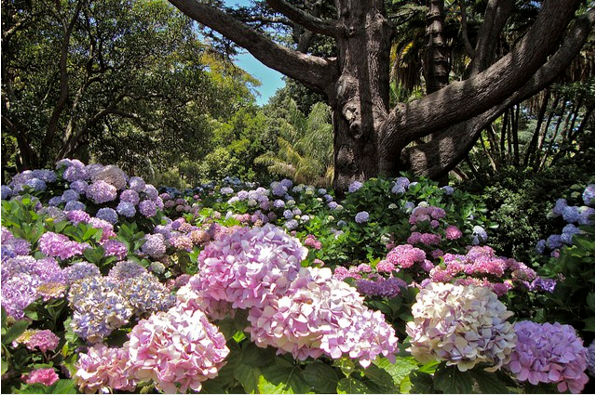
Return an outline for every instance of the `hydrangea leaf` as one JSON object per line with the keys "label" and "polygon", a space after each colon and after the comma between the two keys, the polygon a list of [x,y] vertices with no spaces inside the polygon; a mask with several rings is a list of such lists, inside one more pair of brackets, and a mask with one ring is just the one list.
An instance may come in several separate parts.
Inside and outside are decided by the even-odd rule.
{"label": "hydrangea leaf", "polygon": [[250,393],[250,394],[258,392],[258,383],[261,372],[260,368],[249,366],[245,364],[241,363],[236,366],[234,370],[236,379],[240,382],[246,393]]}
{"label": "hydrangea leaf", "polygon": [[277,393],[292,394],[301,394],[309,392],[311,388],[307,381],[305,379],[300,368],[297,366],[284,366],[278,364],[262,369],[262,374],[258,380],[258,388],[261,393],[266,393],[273,394]]}
{"label": "hydrangea leaf", "polygon": [[76,394],[77,392],[76,388],[75,381],[71,379],[61,379],[52,385],[47,393],[56,394]]}
{"label": "hydrangea leaf", "polygon": [[364,383],[351,377],[347,377],[339,380],[337,387],[337,394],[367,394],[377,392],[370,388]]}
{"label": "hydrangea leaf", "polygon": [[435,388],[444,392],[452,394],[471,393],[473,392],[473,386],[474,382],[470,373],[468,372],[462,372],[455,366],[448,367],[442,367],[437,370],[434,376],[434,384]]}
{"label": "hydrangea leaf", "polygon": [[315,361],[314,363],[310,364],[305,368],[304,377],[309,384],[313,387],[316,392],[323,393],[336,393],[339,379],[337,374],[331,366],[319,361]]}
{"label": "hydrangea leaf", "polygon": [[509,392],[504,382],[500,379],[496,373],[487,372],[482,369],[475,369],[469,372],[476,381],[482,393],[490,393],[494,394],[509,393]]}
{"label": "hydrangea leaf", "polygon": [[275,353],[274,349],[269,347],[265,348],[258,347],[255,343],[244,343],[248,345],[246,347],[243,351],[242,358],[242,363],[249,366],[258,367],[263,367],[272,363],[275,357]]}
{"label": "hydrangea leaf", "polygon": [[[365,375],[371,378],[368,372],[374,365],[380,370],[387,372],[390,376],[394,384],[398,386],[402,383],[405,378],[409,376],[410,372],[417,368],[418,365],[413,357],[397,357],[394,364],[390,362],[387,358],[379,358],[373,362],[373,365],[369,367]],[[380,384],[377,379],[372,379],[376,382]]]}
{"label": "hydrangea leaf", "polygon": [[10,344],[15,340],[26,330],[30,323],[26,320],[19,320],[14,323],[6,332],[6,334],[2,333],[2,343],[6,345]]}

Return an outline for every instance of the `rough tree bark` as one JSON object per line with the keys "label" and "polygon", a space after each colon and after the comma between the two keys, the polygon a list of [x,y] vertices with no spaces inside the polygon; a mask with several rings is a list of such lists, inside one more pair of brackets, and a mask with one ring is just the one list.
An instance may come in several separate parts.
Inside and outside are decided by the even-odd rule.
{"label": "rough tree bark", "polygon": [[[389,52],[394,31],[388,18],[383,1],[335,0],[336,18],[331,20],[317,17],[283,0],[266,0],[268,6],[305,30],[335,38],[338,57],[324,58],[304,54],[279,45],[223,11],[197,0],[168,0],[192,19],[215,30],[245,49],[266,65],[326,95],[334,113],[335,189],[345,190],[351,182],[379,175],[394,175],[400,170],[406,169],[435,178],[441,177],[463,159],[484,127],[510,105],[541,91],[568,65],[583,45],[594,22],[594,12],[591,8],[585,17],[575,18],[575,12],[583,2],[579,0],[545,0],[535,21],[526,34],[507,55],[497,59],[494,45],[512,9],[513,0],[489,0],[473,53],[468,79],[447,84],[441,71],[444,67],[444,52],[440,47],[439,29],[434,33],[432,26],[439,27],[442,1],[429,1],[429,38],[434,47],[432,59],[440,61],[433,68],[433,82],[429,94],[421,99],[388,108],[389,86]],[[427,143],[411,147],[410,143],[426,136],[432,137]]]}

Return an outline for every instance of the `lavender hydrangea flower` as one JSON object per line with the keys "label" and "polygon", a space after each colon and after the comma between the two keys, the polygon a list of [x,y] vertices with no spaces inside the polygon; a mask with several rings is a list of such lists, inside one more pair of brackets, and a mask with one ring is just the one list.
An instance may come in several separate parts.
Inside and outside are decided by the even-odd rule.
{"label": "lavender hydrangea flower", "polygon": [[555,234],[549,236],[546,241],[546,246],[551,250],[562,247],[563,243],[561,237],[561,235],[557,235]]}
{"label": "lavender hydrangea flower", "polygon": [[141,214],[146,217],[154,217],[157,213],[157,208],[154,202],[150,200],[144,200],[140,202],[138,207]]}
{"label": "lavender hydrangea flower", "polygon": [[67,285],[70,285],[76,281],[89,277],[100,276],[100,271],[98,267],[94,264],[84,261],[80,261],[82,262],[77,262],[66,268],[63,271],[65,276]]}
{"label": "lavender hydrangea flower", "polygon": [[134,176],[129,178],[129,188],[139,193],[143,191],[146,185],[145,181],[141,178],[136,176]]}
{"label": "lavender hydrangea flower", "polygon": [[568,224],[562,229],[561,240],[562,242],[568,245],[572,245],[572,239],[574,235],[581,233],[581,231],[579,228],[572,224]]}
{"label": "lavender hydrangea flower", "polygon": [[147,271],[134,277],[129,277],[122,280],[120,285],[119,292],[126,300],[132,308],[133,314],[139,316],[143,316],[147,313],[152,313],[160,311],[165,311],[171,308],[176,303],[176,296],[170,293],[166,286],[160,282],[155,276]]}
{"label": "lavender hydrangea flower", "polygon": [[119,260],[123,259],[128,255],[128,250],[125,244],[115,239],[108,239],[102,246],[105,251],[105,256],[115,256]]}
{"label": "lavender hydrangea flower", "polygon": [[86,191],[87,197],[95,203],[100,204],[112,201],[117,198],[117,188],[110,184],[102,180],[98,180],[89,186]]}
{"label": "lavender hydrangea flower", "polygon": [[27,181],[26,181],[25,185],[26,185],[32,188],[37,191],[44,191],[48,188],[46,182],[37,178],[33,178]]}
{"label": "lavender hydrangea flower", "polygon": [[134,204],[132,205],[137,205],[140,201],[140,197],[138,192],[133,189],[129,189],[124,191],[120,194],[120,201],[123,202],[128,202]]}
{"label": "lavender hydrangea flower", "polygon": [[582,197],[585,205],[589,206],[594,205],[595,205],[595,184],[591,184],[587,186],[583,192]]}
{"label": "lavender hydrangea flower", "polygon": [[595,224],[595,208],[585,206],[581,206],[579,209],[579,217],[577,221],[578,225],[591,225]]}
{"label": "lavender hydrangea flower", "polygon": [[76,159],[65,159],[57,162],[57,169],[65,165],[66,165],[66,169],[64,170],[63,177],[66,181],[72,182],[78,180],[84,180],[88,179],[88,174],[85,165],[80,161]]}
{"label": "lavender hydrangea flower", "polygon": [[586,353],[587,361],[587,369],[589,373],[592,377],[595,377],[595,341],[593,341],[589,347],[587,349],[587,355]]}
{"label": "lavender hydrangea flower", "polygon": [[456,365],[460,371],[466,371],[483,362],[490,364],[490,372],[499,369],[508,359],[516,344],[516,337],[513,326],[506,320],[514,314],[508,311],[505,306],[489,288],[472,286],[460,286],[451,284],[429,283],[417,296],[412,311],[414,320],[407,323],[406,331],[411,338],[410,352],[419,362],[426,363],[434,360],[446,361],[447,365]]}
{"label": "lavender hydrangea flower", "polygon": [[474,226],[472,235],[473,239],[473,245],[477,245],[486,241],[488,237],[487,233],[483,227],[476,225],[478,226]]}
{"label": "lavender hydrangea flower", "polygon": [[92,343],[100,342],[114,330],[128,323],[133,313],[132,307],[127,300],[119,291],[119,283],[110,277],[87,277],[72,284],[68,296],[70,306],[74,312],[71,327],[78,336]]}
{"label": "lavender hydrangea flower", "polygon": [[348,188],[348,192],[352,193],[356,191],[362,187],[363,185],[362,183],[358,181],[355,181],[351,183]]}
{"label": "lavender hydrangea flower", "polygon": [[116,189],[121,190],[125,188],[127,183],[127,177],[124,171],[123,171],[118,167],[114,165],[107,165],[100,170],[92,174],[92,180],[96,182],[100,180],[104,181],[111,185],[113,185]]}
{"label": "lavender hydrangea flower", "polygon": [[355,217],[355,222],[359,223],[360,224],[367,222],[369,219],[369,213],[365,211],[360,211],[362,212],[358,212]]}
{"label": "lavender hydrangea flower", "polygon": [[401,294],[401,288],[407,288],[407,283],[402,279],[395,277],[391,277],[387,279],[381,278],[374,280],[359,279],[356,283],[357,290],[362,294],[371,297],[392,298]]}
{"label": "lavender hydrangea flower", "polygon": [[584,373],[587,367],[587,350],[583,345],[583,341],[577,335],[575,330],[570,325],[552,324],[548,323],[540,324],[529,321],[521,321],[516,323],[514,327],[518,340],[516,348],[510,355],[510,360],[506,366],[520,381],[528,381],[534,385],[541,383],[552,383],[557,384],[557,388],[561,393],[569,390],[573,393],[580,393],[583,389],[588,380],[588,376]]}
{"label": "lavender hydrangea flower", "polygon": [[273,202],[273,206],[276,208],[283,208],[285,207],[285,203],[284,201],[280,199],[277,199]]}
{"label": "lavender hydrangea flower", "polygon": [[288,229],[288,230],[292,230],[297,228],[299,224],[298,223],[296,220],[292,219],[288,221],[284,224],[284,227]]}
{"label": "lavender hydrangea flower", "polygon": [[46,232],[39,238],[39,250],[47,256],[54,257],[58,257],[64,260],[72,257],[76,255],[81,255],[85,249],[90,248],[89,244],[85,243],[80,243],[69,240],[67,236],[51,232]]}

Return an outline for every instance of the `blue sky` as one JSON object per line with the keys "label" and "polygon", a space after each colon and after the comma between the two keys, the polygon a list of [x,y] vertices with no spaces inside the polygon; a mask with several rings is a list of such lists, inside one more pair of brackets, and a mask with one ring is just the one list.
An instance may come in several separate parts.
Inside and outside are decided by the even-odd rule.
{"label": "blue sky", "polygon": [[[262,105],[267,103],[270,97],[274,95],[275,91],[285,85],[284,81],[282,79],[282,74],[264,65],[259,61],[254,58],[251,54],[244,50],[242,50],[240,55],[236,57],[235,64],[259,80],[262,85],[256,89],[260,95],[260,98],[257,94],[257,104]],[[225,0],[226,5],[231,6],[237,5],[246,6],[250,5],[250,0]]]}

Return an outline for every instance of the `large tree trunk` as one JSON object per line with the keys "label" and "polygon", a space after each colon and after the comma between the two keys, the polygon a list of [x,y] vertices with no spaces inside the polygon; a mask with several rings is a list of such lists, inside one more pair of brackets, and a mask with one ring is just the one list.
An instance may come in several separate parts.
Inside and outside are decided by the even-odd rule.
{"label": "large tree trunk", "polygon": [[345,191],[351,182],[379,175],[378,146],[377,132],[387,115],[389,96],[389,57],[391,28],[385,15],[384,0],[365,2],[354,0],[342,0],[339,10],[339,22],[344,28],[337,38],[338,56],[337,64],[339,77],[330,96],[330,103],[333,110],[335,169],[334,188]]}

